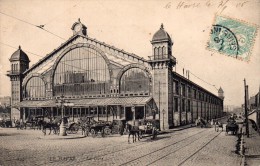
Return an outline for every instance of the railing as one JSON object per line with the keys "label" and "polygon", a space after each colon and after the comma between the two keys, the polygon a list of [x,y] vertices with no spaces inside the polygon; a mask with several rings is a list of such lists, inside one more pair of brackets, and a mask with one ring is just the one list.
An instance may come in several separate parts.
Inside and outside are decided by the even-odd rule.
{"label": "railing", "polygon": [[11,70],[7,71],[7,75],[9,75],[20,74],[20,71],[9,71]]}

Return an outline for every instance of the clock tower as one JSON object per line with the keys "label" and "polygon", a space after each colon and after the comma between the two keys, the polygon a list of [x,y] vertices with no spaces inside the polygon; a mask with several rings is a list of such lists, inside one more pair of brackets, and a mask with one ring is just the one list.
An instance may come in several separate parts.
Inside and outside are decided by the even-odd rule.
{"label": "clock tower", "polygon": [[78,21],[73,24],[71,29],[73,30],[73,35],[79,34],[85,36],[87,36],[87,27],[83,24],[81,22],[79,17]]}

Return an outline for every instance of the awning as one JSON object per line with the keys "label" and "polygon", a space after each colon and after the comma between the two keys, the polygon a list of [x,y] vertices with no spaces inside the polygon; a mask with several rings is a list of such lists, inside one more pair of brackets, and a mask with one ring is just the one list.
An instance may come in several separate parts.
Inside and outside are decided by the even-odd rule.
{"label": "awning", "polygon": [[125,97],[121,98],[107,98],[93,99],[89,99],[71,100],[70,102],[74,103],[74,106],[96,106],[113,105],[144,105],[149,102],[152,98],[153,97]]}
{"label": "awning", "polygon": [[56,105],[55,100],[44,100],[34,101],[30,100],[26,100],[21,102],[11,105],[13,106],[11,107],[25,107],[30,108],[45,107],[56,107]]}
{"label": "awning", "polygon": [[[115,105],[127,105],[125,106],[134,105],[144,105],[148,103],[152,98],[153,97],[123,97],[119,98],[110,98],[82,99],[65,99],[71,103],[75,104],[74,105],[73,107],[83,107],[96,106]],[[13,107],[25,107],[29,108],[41,107],[56,107],[56,100],[52,99],[54,100],[45,100],[37,101],[27,100],[14,104]]]}

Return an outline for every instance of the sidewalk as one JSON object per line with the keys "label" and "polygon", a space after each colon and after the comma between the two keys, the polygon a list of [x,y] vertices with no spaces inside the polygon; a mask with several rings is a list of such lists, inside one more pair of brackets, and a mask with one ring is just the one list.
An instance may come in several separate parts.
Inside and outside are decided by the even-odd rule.
{"label": "sidewalk", "polygon": [[252,166],[260,166],[260,137],[259,133],[258,133],[253,129],[251,123],[249,126],[249,137],[248,139],[246,135],[244,136],[245,142],[245,165]]}

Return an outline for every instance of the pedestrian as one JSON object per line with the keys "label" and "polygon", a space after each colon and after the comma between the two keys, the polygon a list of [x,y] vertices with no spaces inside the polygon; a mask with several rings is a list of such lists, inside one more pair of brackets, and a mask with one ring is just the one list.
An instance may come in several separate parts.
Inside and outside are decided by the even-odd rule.
{"label": "pedestrian", "polygon": [[218,133],[219,129],[219,122],[220,121],[216,120],[215,125],[215,131],[217,131]]}
{"label": "pedestrian", "polygon": [[236,123],[238,126],[238,135],[241,136],[242,135],[243,127],[243,120],[241,116],[240,116],[236,119]]}

